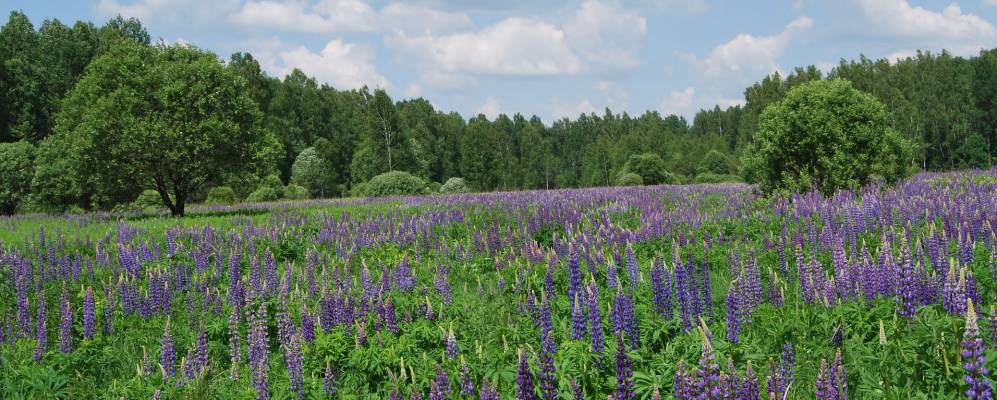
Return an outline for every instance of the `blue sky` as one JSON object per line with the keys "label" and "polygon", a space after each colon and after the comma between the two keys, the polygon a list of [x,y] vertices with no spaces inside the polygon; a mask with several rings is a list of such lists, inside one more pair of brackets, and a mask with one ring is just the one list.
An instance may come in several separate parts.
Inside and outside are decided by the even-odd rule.
{"label": "blue sky", "polygon": [[969,0],[959,3],[905,0],[777,0],[737,1],[703,0],[463,0],[94,0],[6,0],[0,11],[22,9],[37,23],[52,17],[68,23],[82,19],[101,23],[118,14],[140,18],[154,39],[189,42],[226,58],[234,51],[250,51],[271,75],[282,77],[295,67],[335,87],[345,89],[366,85],[386,87],[395,99],[422,96],[442,110],[455,110],[467,116],[481,112],[491,117],[500,112],[542,116],[545,121],[586,112],[602,113],[605,108],[637,114],[649,109],[691,117],[698,109],[742,103],[744,87],[770,73],[812,64],[828,70],[842,58],[905,56],[917,49],[946,50],[966,57],[985,47],[997,47],[997,0]]}

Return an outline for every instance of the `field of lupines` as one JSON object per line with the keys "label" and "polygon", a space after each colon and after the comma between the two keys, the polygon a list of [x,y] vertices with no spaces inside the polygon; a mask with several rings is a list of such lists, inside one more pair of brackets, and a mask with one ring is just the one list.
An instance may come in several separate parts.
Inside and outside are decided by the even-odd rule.
{"label": "field of lupines", "polygon": [[0,398],[255,399],[582,399],[891,399],[992,398],[997,358],[997,169],[949,174],[920,174],[891,188],[877,185],[827,198],[810,194],[771,200],[740,184],[616,188],[294,203],[199,209],[183,220],[159,216],[31,216],[0,219]]}

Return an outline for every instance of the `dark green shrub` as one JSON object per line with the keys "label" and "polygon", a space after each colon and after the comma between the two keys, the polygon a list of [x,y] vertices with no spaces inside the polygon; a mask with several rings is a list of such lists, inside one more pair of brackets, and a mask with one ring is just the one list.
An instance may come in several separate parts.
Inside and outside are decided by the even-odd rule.
{"label": "dark green shrub", "polygon": [[284,198],[290,200],[300,200],[307,199],[309,195],[308,189],[302,186],[291,183],[284,188],[283,195]]}
{"label": "dark green shrub", "polygon": [[624,166],[623,173],[633,173],[639,175],[642,179],[643,184],[647,185],[670,184],[675,184],[679,183],[678,177],[667,170],[665,163],[661,157],[653,152],[630,156]]}
{"label": "dark green shrub", "polygon": [[228,186],[217,186],[219,187],[214,187],[209,190],[205,203],[210,205],[225,204],[233,204],[237,202],[234,190]]}
{"label": "dark green shrub", "polygon": [[471,191],[465,179],[458,177],[451,177],[439,188],[439,192],[445,194],[451,194],[468,193]]}
{"label": "dark green shrub", "polygon": [[422,179],[405,172],[399,171],[393,171],[387,173],[381,174],[374,177],[369,181],[354,187],[354,195],[361,197],[378,197],[404,195],[419,195],[428,193],[427,183]]}
{"label": "dark green shrub", "polygon": [[643,185],[643,180],[641,176],[633,172],[621,174],[618,178],[616,184],[618,186],[639,186]]}

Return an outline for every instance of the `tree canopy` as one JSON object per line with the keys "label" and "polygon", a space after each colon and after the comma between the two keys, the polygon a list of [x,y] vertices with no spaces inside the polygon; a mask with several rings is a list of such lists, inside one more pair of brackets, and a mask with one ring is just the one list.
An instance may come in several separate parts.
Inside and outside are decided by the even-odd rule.
{"label": "tree canopy", "polygon": [[245,80],[224,67],[213,54],[182,45],[150,47],[123,43],[92,62],[79,82],[67,95],[55,129],[56,139],[68,146],[85,177],[108,197],[128,188],[149,186],[159,193],[165,206],[175,215],[183,215],[186,202],[192,193],[210,180],[219,178],[225,173],[250,168],[257,160],[264,160],[275,146],[271,136],[260,124],[260,113],[256,104],[245,91]]}
{"label": "tree canopy", "polygon": [[785,98],[771,105],[762,113],[753,142],[746,151],[743,167],[764,191],[786,190],[800,193],[814,188],[828,195],[839,189],[856,188],[867,183],[873,174],[878,174],[891,181],[901,178],[910,160],[903,140],[889,124],[890,116],[881,102],[870,95],[858,91],[847,81],[840,79],[808,82],[790,90]]}

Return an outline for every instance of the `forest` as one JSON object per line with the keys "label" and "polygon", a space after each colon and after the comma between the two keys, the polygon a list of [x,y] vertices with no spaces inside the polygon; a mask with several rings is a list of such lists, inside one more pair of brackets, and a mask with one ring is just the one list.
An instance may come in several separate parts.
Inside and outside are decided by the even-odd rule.
{"label": "forest", "polygon": [[[914,169],[931,171],[989,167],[997,124],[997,48],[969,58],[924,52],[903,60],[844,59],[827,74],[813,66],[797,68],[787,75],[770,74],[744,90],[744,106],[702,110],[691,120],[650,110],[638,116],[609,110],[546,123],[535,115],[464,116],[435,108],[424,98],[395,100],[382,89],[366,88],[347,90],[331,87],[297,70],[284,77],[269,76],[250,53],[234,53],[226,60],[195,47],[196,56],[223,67],[225,76],[236,76],[228,101],[240,104],[246,119],[240,129],[255,131],[266,143],[246,173],[217,172],[182,187],[187,202],[205,201],[211,187],[231,186],[237,199],[245,198],[275,174],[284,185],[292,182],[294,162],[303,155],[322,166],[322,178],[307,185],[310,197],[349,196],[354,187],[388,171],[404,171],[438,185],[453,177],[462,177],[474,191],[570,188],[614,185],[634,156],[656,154],[675,182],[741,181],[740,161],[746,146],[752,141],[762,111],[796,86],[814,80],[841,78],[880,100],[890,113],[892,127],[915,145],[909,163]],[[36,29],[25,14],[14,11],[0,30],[0,141],[9,182],[0,200],[6,213],[20,212],[108,209],[135,201],[141,191],[134,188],[157,189],[154,177],[141,177],[127,183],[120,178],[96,180],[80,171],[87,167],[70,156],[78,124],[93,111],[75,108],[68,95],[101,58],[122,57],[121,48],[136,46],[168,53],[170,46],[154,41],[139,20],[117,17],[100,26],[80,20],[70,26],[57,20],[46,20]],[[86,83],[97,88],[111,85],[120,73],[94,74]],[[220,159],[210,159],[202,168],[216,169]],[[122,66],[108,65],[108,72]]]}

